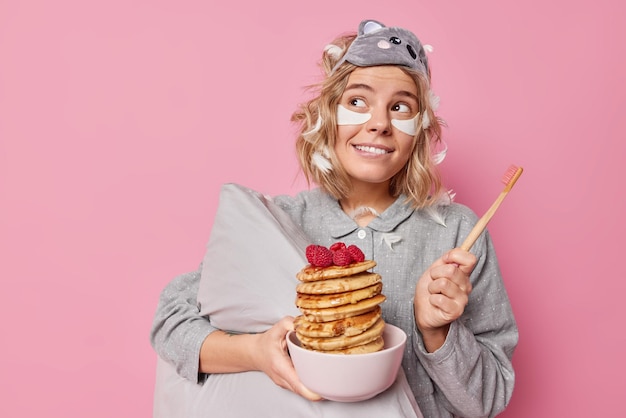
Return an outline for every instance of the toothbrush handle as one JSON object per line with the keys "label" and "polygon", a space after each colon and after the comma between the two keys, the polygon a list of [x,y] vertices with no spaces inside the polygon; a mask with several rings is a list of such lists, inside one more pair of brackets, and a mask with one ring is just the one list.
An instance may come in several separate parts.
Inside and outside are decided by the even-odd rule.
{"label": "toothbrush handle", "polygon": [[500,194],[495,201],[488,210],[477,222],[461,246],[462,250],[469,251],[475,242],[484,230],[491,219],[506,196],[509,190],[503,190]]}

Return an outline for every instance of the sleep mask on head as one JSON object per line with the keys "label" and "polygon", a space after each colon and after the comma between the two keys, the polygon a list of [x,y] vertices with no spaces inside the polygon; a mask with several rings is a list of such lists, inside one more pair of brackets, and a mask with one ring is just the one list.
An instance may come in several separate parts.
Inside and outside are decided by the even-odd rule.
{"label": "sleep mask on head", "polygon": [[387,27],[383,24],[374,20],[365,20],[360,23],[357,36],[349,47],[347,51],[334,67],[331,73],[346,61],[360,67],[384,65],[398,65],[408,67],[428,76],[428,62],[424,48],[418,38],[411,32],[405,29],[397,27]]}

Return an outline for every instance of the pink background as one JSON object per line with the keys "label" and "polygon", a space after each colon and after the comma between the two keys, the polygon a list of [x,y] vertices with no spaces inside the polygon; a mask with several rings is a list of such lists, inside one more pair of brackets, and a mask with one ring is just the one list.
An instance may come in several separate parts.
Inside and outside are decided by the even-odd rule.
{"label": "pink background", "polygon": [[0,348],[0,416],[97,417],[146,417],[151,415],[155,357],[147,337],[159,292],[173,276],[197,268],[207,242],[220,183],[235,181],[267,193],[294,193],[304,187],[293,154],[293,132],[288,117],[305,95],[302,87],[316,80],[319,51],[337,33],[355,29],[362,18],[376,18],[388,24],[409,27],[436,50],[431,55],[435,90],[442,98],[440,113],[450,124],[445,134],[451,151],[443,166],[447,184],[457,192],[457,199],[482,214],[501,189],[500,178],[510,164],[523,165],[526,171],[490,226],[520,328],[521,341],[514,358],[519,380],[506,417],[624,417],[624,392],[624,294],[626,287],[621,246],[626,235],[623,173],[626,120],[624,5],[618,0],[572,1],[335,1],[158,1],[0,0],[0,262],[2,334]]}

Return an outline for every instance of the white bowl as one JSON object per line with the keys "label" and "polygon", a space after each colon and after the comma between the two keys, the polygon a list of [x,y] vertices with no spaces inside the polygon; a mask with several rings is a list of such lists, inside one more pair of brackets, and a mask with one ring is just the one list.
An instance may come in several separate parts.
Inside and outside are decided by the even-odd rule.
{"label": "white bowl", "polygon": [[312,391],[329,400],[344,402],[353,402],[365,400],[373,397],[389,388],[395,380],[401,364],[407,337],[403,330],[390,324],[386,324],[383,332],[384,348],[378,352],[362,354],[329,354],[308,350],[302,347],[294,331],[289,332],[287,336],[288,349],[296,371],[302,383]]}

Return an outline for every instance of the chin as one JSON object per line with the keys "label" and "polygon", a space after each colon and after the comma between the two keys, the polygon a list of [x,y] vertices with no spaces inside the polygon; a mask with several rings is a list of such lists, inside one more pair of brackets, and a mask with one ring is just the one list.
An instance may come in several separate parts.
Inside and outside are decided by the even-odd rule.
{"label": "chin", "polygon": [[355,176],[351,176],[353,180],[363,183],[368,183],[373,185],[377,185],[385,183],[389,183],[393,176],[389,175],[373,175],[370,173],[367,175]]}

